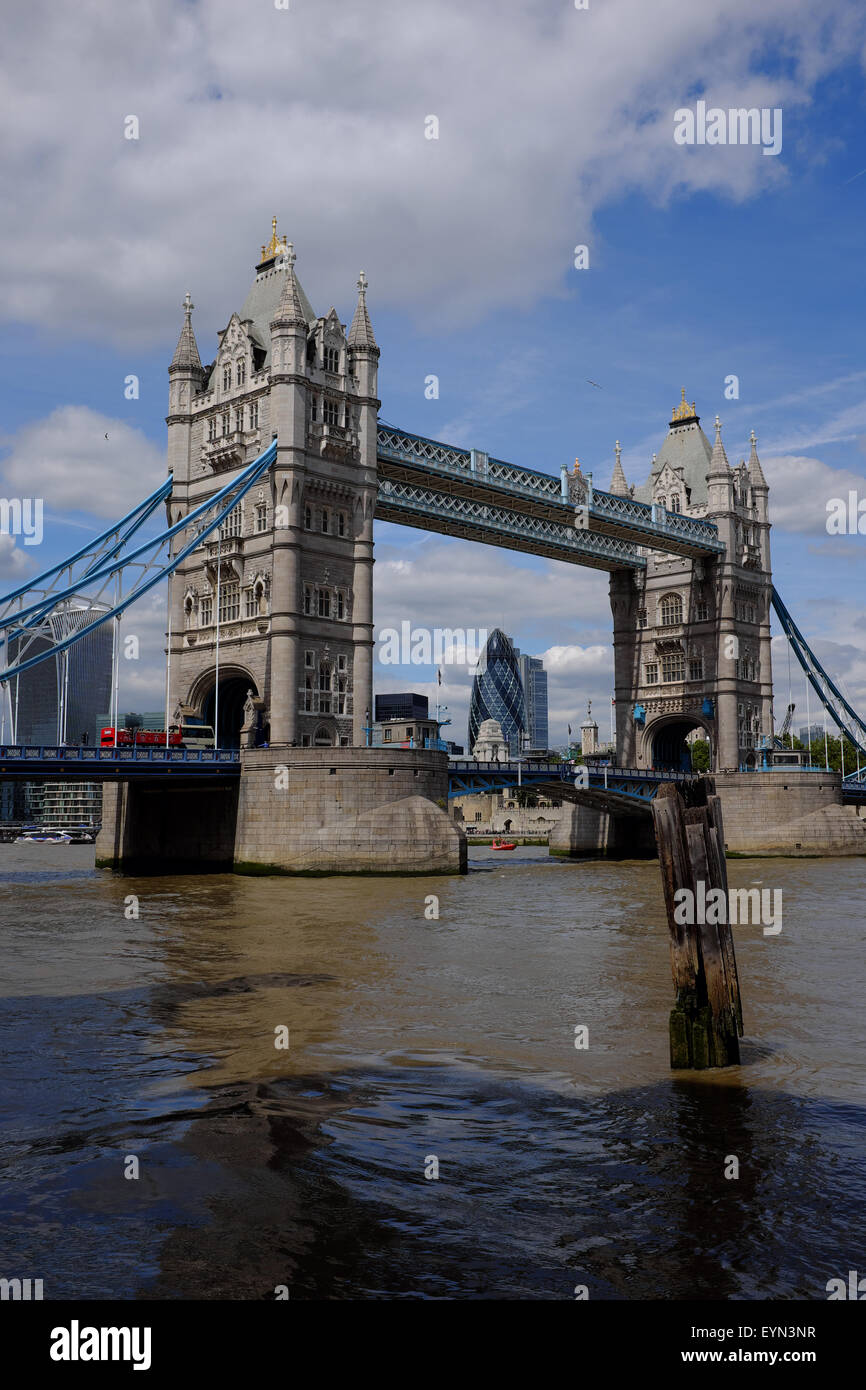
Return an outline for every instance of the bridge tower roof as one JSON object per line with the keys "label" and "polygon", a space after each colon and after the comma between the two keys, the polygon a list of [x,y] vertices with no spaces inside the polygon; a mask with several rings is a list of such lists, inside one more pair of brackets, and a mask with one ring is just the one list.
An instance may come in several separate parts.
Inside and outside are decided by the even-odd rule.
{"label": "bridge tower roof", "polygon": [[187,291],[183,306],[185,315],[177,346],[169,370],[194,371],[201,373],[203,369],[191,320],[191,313],[194,306]]}
{"label": "bridge tower roof", "polygon": [[704,506],[708,499],[706,480],[712,456],[712,447],[700,424],[700,419],[694,403],[687,402],[683,387],[679,405],[673,409],[668,432],[654,461],[648,481],[644,486],[635,489],[636,500],[652,501],[655,480],[666,466],[681,474],[689,499],[689,506]]}

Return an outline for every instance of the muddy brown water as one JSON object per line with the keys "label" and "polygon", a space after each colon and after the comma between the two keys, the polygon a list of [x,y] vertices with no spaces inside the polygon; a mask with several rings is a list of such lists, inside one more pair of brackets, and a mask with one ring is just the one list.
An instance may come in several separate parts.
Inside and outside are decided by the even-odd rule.
{"label": "muddy brown water", "polygon": [[269,1298],[284,1284],[293,1298],[559,1299],[585,1283],[593,1298],[826,1298],[826,1281],[866,1267],[863,1229],[866,1108],[864,1085],[864,868],[858,860],[731,861],[731,885],[783,888],[783,931],[766,937],[760,925],[735,928],[746,1028],[742,1066],[718,1073],[672,1074],[668,1068],[669,952],[656,863],[557,862],[533,846],[503,857],[476,845],[465,878],[270,879],[226,876],[125,878],[94,869],[92,846],[0,846],[0,965],[3,1063],[0,1078],[0,1276],[43,1278],[45,1298]]}

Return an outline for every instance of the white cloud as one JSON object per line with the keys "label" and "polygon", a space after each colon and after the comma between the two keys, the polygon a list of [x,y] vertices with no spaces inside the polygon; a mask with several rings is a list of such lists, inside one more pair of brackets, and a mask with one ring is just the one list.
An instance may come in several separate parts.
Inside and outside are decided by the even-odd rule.
{"label": "white cloud", "polygon": [[118,518],[155,488],[166,474],[165,451],[131,425],[79,405],[64,405],[54,410],[48,417],[25,425],[10,439],[4,441],[10,452],[0,465],[5,487],[20,496],[42,497],[47,512],[53,510],[81,511],[103,518]]}
{"label": "white cloud", "polygon": [[[673,111],[703,88],[710,103],[785,107],[785,119],[857,45],[865,26],[857,6],[819,6],[804,0],[705,0],[684,18],[681,0],[612,0],[583,12],[518,0],[505,8],[496,0],[441,0],[433,7],[393,0],[294,0],[289,11],[219,0],[197,5],[154,0],[147,6],[111,6],[87,0],[71,8],[37,1],[10,14],[4,27],[5,75],[0,117],[7,132],[0,169],[14,195],[0,209],[4,251],[0,304],[8,319],[129,344],[161,339],[187,287],[202,307],[206,343],[239,299],[274,210],[296,245],[304,287],[321,310],[336,296],[348,307],[360,264],[371,277],[371,306],[392,305],[461,325],[503,302],[522,310],[568,283],[574,244],[593,241],[593,218],[605,201],[634,188],[660,201],[681,192],[709,188],[739,200],[783,178],[785,157],[767,160],[754,148],[685,149],[673,143]],[[785,76],[768,74],[763,61],[769,38],[785,55]],[[140,139],[123,139],[125,116],[140,120]],[[440,139],[424,139],[424,118],[439,117]]]}
{"label": "white cloud", "polygon": [[14,588],[25,580],[30,573],[36,568],[34,557],[17,544],[13,536],[6,534],[0,534],[0,580]]}
{"label": "white cloud", "polygon": [[798,533],[826,533],[827,503],[834,498],[847,499],[851,488],[862,497],[866,496],[866,477],[848,470],[834,468],[820,460],[806,456],[782,455],[762,459],[762,467],[770,489],[769,497],[770,519],[776,529]]}

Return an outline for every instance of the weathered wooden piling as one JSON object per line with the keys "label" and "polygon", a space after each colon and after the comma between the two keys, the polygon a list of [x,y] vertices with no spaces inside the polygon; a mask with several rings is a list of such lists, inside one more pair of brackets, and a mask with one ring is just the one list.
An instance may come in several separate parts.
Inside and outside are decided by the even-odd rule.
{"label": "weathered wooden piling", "polygon": [[[740,1061],[738,1037],[742,1035],[743,1023],[733,939],[729,919],[729,902],[721,804],[711,778],[680,788],[673,783],[661,784],[653,802],[653,814],[669,929],[675,1003],[670,1016],[670,1051],[672,1068],[704,1068],[734,1065]],[[678,900],[676,894],[685,888],[689,892]]]}

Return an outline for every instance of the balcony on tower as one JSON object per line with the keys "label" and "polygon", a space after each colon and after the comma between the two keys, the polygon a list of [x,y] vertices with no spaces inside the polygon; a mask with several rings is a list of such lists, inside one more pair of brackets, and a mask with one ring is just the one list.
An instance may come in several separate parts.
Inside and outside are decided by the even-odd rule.
{"label": "balcony on tower", "polygon": [[336,461],[341,461],[357,456],[359,449],[359,436],[356,430],[333,423],[319,420],[308,423],[308,448],[322,457],[330,458]]}
{"label": "balcony on tower", "polygon": [[248,460],[248,452],[251,448],[258,454],[261,446],[261,428],[257,427],[253,429],[236,427],[210,441],[205,442],[203,446],[203,456],[206,463],[210,465],[215,472],[221,472],[233,468],[243,466]]}

